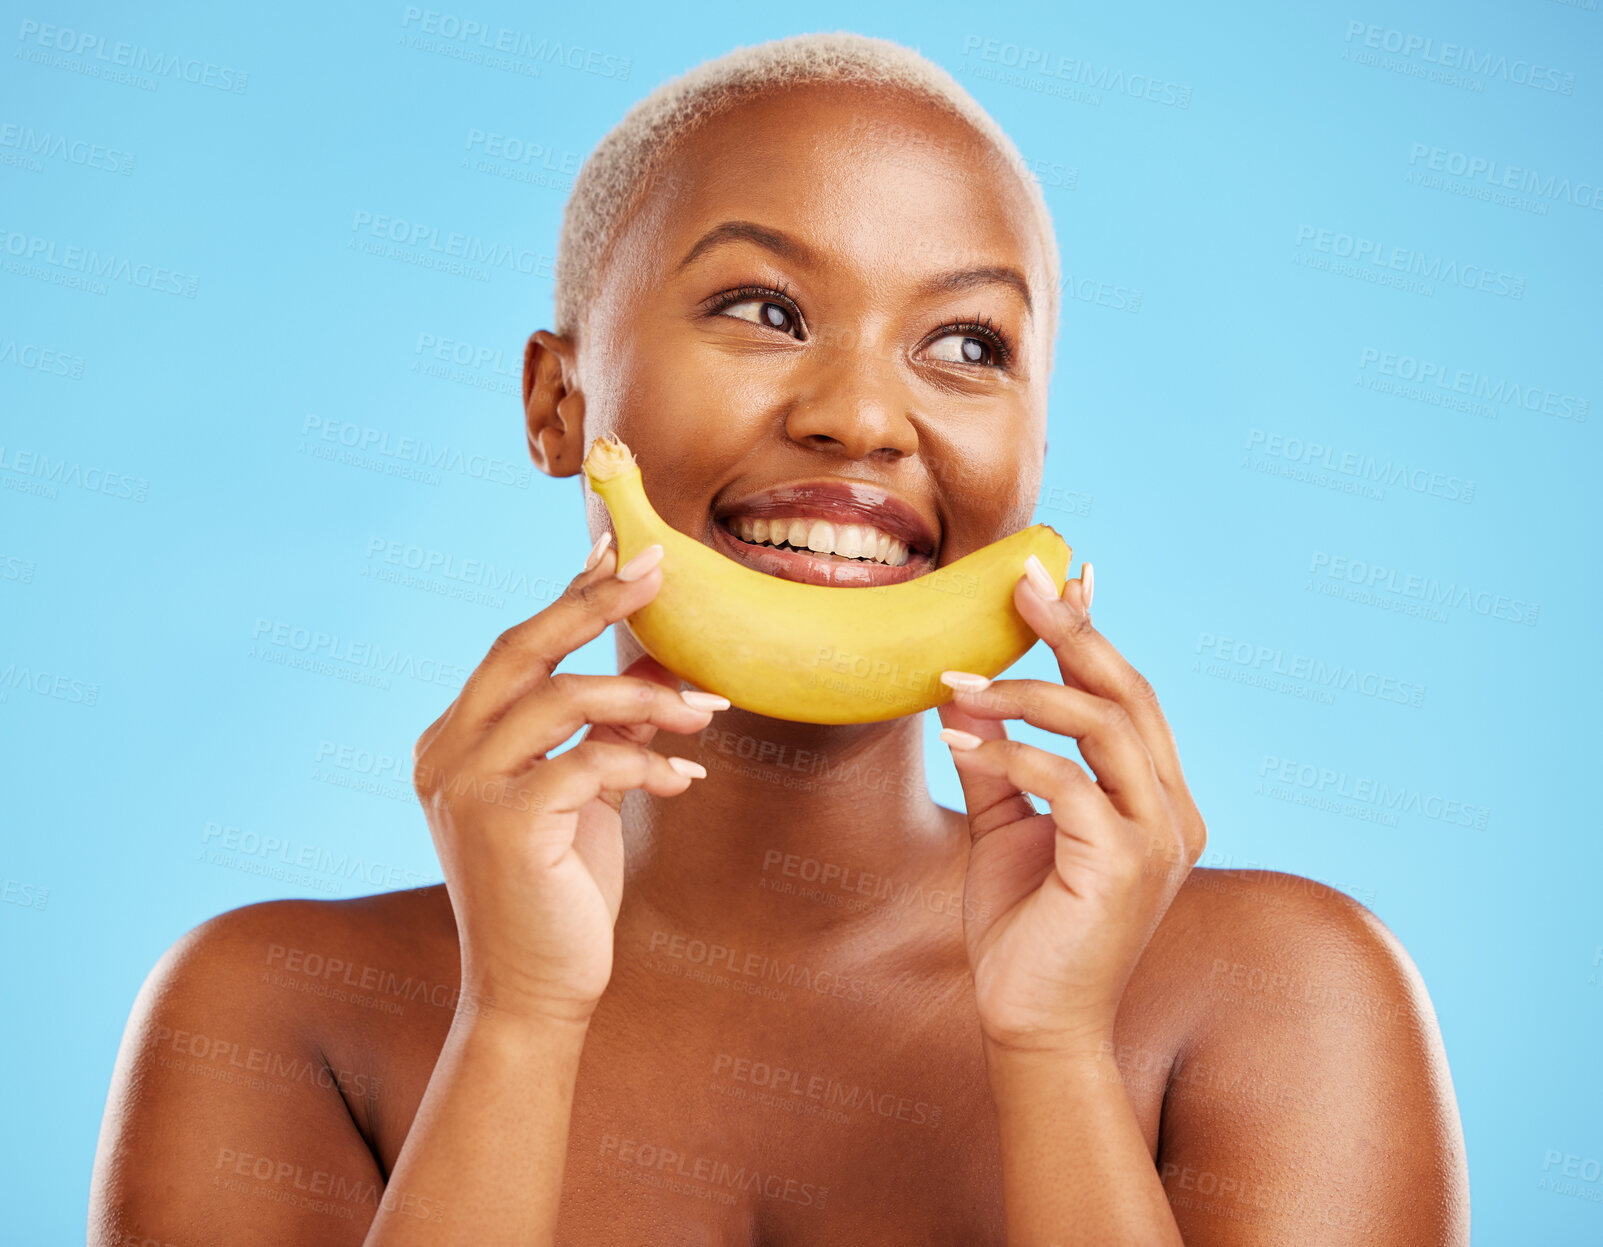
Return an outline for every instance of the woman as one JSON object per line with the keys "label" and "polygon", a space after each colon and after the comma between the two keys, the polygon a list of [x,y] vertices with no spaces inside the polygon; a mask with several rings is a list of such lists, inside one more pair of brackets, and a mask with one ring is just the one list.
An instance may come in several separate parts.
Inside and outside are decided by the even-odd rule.
{"label": "woman", "polygon": [[[1262,872],[1191,871],[1206,836],[1153,690],[1091,625],[1092,568],[1057,592],[1023,567],[1013,601],[1056,656],[1062,682],[946,675],[955,695],[940,711],[968,809],[936,806],[922,781],[922,717],[836,728],[762,719],[681,684],[616,628],[619,676],[562,674],[562,659],[651,600],[668,574],[657,546],[619,568],[599,501],[586,494],[595,549],[560,601],[499,637],[460,695],[417,741],[415,779],[447,884],[342,902],[276,901],[220,915],[176,944],[141,992],[119,1058],[94,1173],[91,1243],[693,1243],[1466,1243],[1465,1153],[1445,1058],[1423,983],[1395,939],[1357,903]],[[1011,142],[947,74],[894,43],[837,34],[779,40],[705,65],[639,104],[587,162],[564,219],[555,329],[529,339],[523,380],[529,453],[549,476],[574,477],[592,438],[615,433],[636,452],[652,502],[669,524],[766,573],[839,586],[924,575],[1026,525],[1041,483],[1059,275],[1050,219]],[[1056,752],[1007,740],[1010,718],[1077,742],[1092,775]],[[845,523],[869,525],[847,553],[830,552]],[[767,543],[742,520],[787,518]]]}

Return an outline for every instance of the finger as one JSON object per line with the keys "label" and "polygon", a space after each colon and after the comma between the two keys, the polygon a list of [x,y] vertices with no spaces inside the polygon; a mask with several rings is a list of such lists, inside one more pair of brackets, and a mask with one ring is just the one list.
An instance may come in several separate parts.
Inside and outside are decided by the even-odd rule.
{"label": "finger", "polygon": [[452,731],[482,731],[523,694],[550,675],[563,658],[648,603],[662,586],[660,562],[632,581],[620,579],[618,573],[631,574],[631,568],[616,569],[616,553],[609,546],[593,569],[579,573],[549,607],[500,634],[464,687],[452,716]]}
{"label": "finger", "polygon": [[657,797],[675,796],[688,788],[692,779],[704,777],[705,770],[683,758],[671,760],[692,769],[689,773],[675,769],[668,758],[644,746],[607,742],[583,741],[571,749],[547,761],[538,762],[530,772],[531,784],[538,792],[537,803],[542,813],[574,813],[604,790],[621,792],[639,788]]}
{"label": "finger", "polygon": [[[414,766],[438,770],[446,753],[459,755],[473,743],[472,736],[493,720],[493,714],[513,701],[525,686],[522,681],[501,678],[507,667],[516,661],[512,641],[542,616],[538,614],[500,636],[447,709],[418,737],[413,750]],[[598,584],[611,575],[617,562],[608,536],[593,549],[585,567],[562,594],[583,593],[586,586]],[[440,741],[447,740],[447,748],[441,749]],[[447,739],[453,736],[461,738],[452,743]]]}
{"label": "finger", "polygon": [[1159,778],[1166,786],[1186,790],[1174,738],[1150,683],[1095,629],[1084,606],[1084,582],[1080,579],[1067,581],[1061,597],[1047,597],[1035,590],[1026,574],[1015,587],[1014,602],[1021,615],[1054,652],[1065,684],[1118,703],[1126,711],[1149,751]]}
{"label": "finger", "polygon": [[[647,744],[657,732],[656,726],[648,724],[599,723],[590,725],[582,739],[637,745]],[[650,656],[643,654],[625,668],[619,674],[651,681],[678,692],[681,679]],[[605,788],[598,795],[598,799],[608,805],[616,812],[620,812],[625,793],[620,790]],[[691,690],[691,700],[706,699],[702,690]],[[719,697],[723,709],[729,707],[729,700]]]}
{"label": "finger", "polygon": [[1039,728],[1077,739],[1082,757],[1095,775],[1097,784],[1119,810],[1133,820],[1156,825],[1169,819],[1169,802],[1148,749],[1126,710],[1115,702],[1078,689],[1032,679],[997,680],[982,688],[954,685],[953,704],[979,720],[1021,719]]}
{"label": "finger", "polygon": [[962,742],[953,742],[952,757],[961,777],[1002,777],[1017,790],[1036,794],[1048,802],[1056,825],[1065,835],[1095,847],[1115,848],[1121,843],[1121,817],[1098,786],[1076,763],[1025,743],[1011,740],[990,740],[965,749]]}
{"label": "finger", "polygon": [[[591,722],[582,739],[608,741],[630,744],[647,744],[656,734],[658,727],[651,723]],[[682,679],[647,654],[642,654],[620,671],[619,675],[650,681],[678,694]],[[727,699],[719,698],[723,709],[728,707]],[[701,724],[692,731],[704,730],[707,724]],[[706,699],[692,696],[689,700],[693,702]],[[701,690],[688,690],[695,694]]]}
{"label": "finger", "polygon": [[[984,770],[959,767],[958,774],[970,822],[971,835],[978,838],[997,828],[1032,816],[1038,813],[1026,794],[1004,774],[993,774]],[[1005,726],[1000,720],[979,718],[968,714],[953,700],[937,705],[937,712],[944,728],[958,731],[981,740],[1007,740]]]}
{"label": "finger", "polygon": [[717,706],[697,707],[687,702],[678,689],[651,680],[617,675],[607,676],[560,672],[530,689],[499,718],[465,757],[471,768],[485,774],[517,773],[562,744],[587,724],[626,725],[636,729],[630,743],[643,746],[658,729],[686,735],[708,725]]}

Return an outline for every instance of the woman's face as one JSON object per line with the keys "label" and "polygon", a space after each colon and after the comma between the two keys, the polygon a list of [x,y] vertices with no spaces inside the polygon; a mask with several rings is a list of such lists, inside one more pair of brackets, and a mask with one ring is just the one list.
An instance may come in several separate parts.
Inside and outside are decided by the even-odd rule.
{"label": "woman's face", "polygon": [[[928,105],[877,90],[804,87],[773,93],[723,114],[689,140],[659,175],[658,188],[622,231],[579,342],[573,369],[583,401],[582,436],[617,435],[634,451],[655,508],[671,526],[771,575],[842,586],[902,581],[955,560],[1028,524],[1042,477],[1049,356],[1046,259],[1019,179],[976,132]],[[604,512],[592,494],[592,530],[604,530]]]}

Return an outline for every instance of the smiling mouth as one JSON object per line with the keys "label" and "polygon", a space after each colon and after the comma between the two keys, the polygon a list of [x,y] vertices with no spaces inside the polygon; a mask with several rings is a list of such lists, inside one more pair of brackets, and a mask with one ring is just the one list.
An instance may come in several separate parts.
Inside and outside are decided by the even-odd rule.
{"label": "smiling mouth", "polygon": [[724,521],[725,526],[743,543],[792,551],[833,556],[839,559],[896,567],[904,566],[910,558],[910,545],[869,524],[839,523],[824,519],[801,516],[789,517],[732,516]]}
{"label": "smiling mouth", "polygon": [[762,573],[795,581],[839,587],[870,587],[904,582],[935,569],[939,544],[938,527],[909,502],[867,483],[836,479],[789,483],[713,507],[704,541],[723,554]]}

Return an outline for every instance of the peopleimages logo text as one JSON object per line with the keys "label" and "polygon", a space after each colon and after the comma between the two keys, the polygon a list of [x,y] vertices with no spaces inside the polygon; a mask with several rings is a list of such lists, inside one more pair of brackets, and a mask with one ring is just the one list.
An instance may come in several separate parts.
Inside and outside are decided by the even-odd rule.
{"label": "peopleimages logo text", "polygon": [[1417,56],[1420,61],[1449,69],[1491,78],[1500,78],[1513,84],[1567,96],[1573,95],[1575,74],[1525,60],[1491,53],[1478,53],[1472,48],[1452,42],[1438,42],[1431,37],[1359,21],[1348,21],[1346,43],[1359,39],[1364,47],[1410,58]]}
{"label": "peopleimages logo text", "polygon": [[473,42],[480,48],[548,63],[559,63],[567,68],[621,81],[629,78],[632,60],[607,53],[504,27],[492,28],[481,21],[460,18],[452,14],[408,6],[403,12],[402,29],[415,29],[425,34],[463,43]]}
{"label": "peopleimages logo text", "polygon": [[16,38],[23,43],[70,55],[93,58],[96,62],[162,78],[175,79],[229,93],[244,93],[250,75],[235,68],[191,57],[162,52],[120,40],[109,44],[105,36],[25,19]]}
{"label": "peopleimages logo text", "polygon": [[326,419],[313,413],[306,416],[301,432],[303,439],[335,443],[352,452],[384,456],[430,469],[458,473],[476,479],[517,488],[528,488],[532,477],[532,469],[529,465],[519,466],[479,452],[466,451],[446,444],[436,446],[429,441],[410,436],[392,436],[390,431],[336,419]]}
{"label": "peopleimages logo text", "polygon": [[1396,813],[1412,813],[1431,820],[1484,830],[1489,821],[1489,808],[1412,788],[1405,784],[1391,784],[1371,777],[1353,776],[1349,772],[1264,754],[1258,772],[1260,780],[1297,787],[1324,797],[1335,798],[1371,805]]}
{"label": "peopleimages logo text", "polygon": [[1310,574],[1375,593],[1385,593],[1435,607],[1464,610],[1475,614],[1530,626],[1538,622],[1540,605],[1453,581],[1445,582],[1430,576],[1400,573],[1397,569],[1338,554],[1316,550],[1312,556],[1308,570]]}
{"label": "peopleimages logo text", "polygon": [[416,249],[424,246],[430,252],[476,264],[544,278],[554,278],[555,257],[526,248],[452,231],[443,234],[438,226],[360,210],[354,213],[352,228],[354,234],[368,234],[374,238]]}
{"label": "peopleimages logo text", "polygon": [[1484,181],[1487,185],[1537,196],[1551,200],[1564,200],[1578,207],[1603,211],[1603,178],[1594,184],[1584,181],[1572,182],[1569,178],[1555,175],[1544,176],[1536,169],[1503,163],[1491,158],[1416,142],[1411,145],[1409,163],[1411,167],[1423,162],[1428,170],[1474,181]]}
{"label": "peopleimages logo text", "polygon": [[1325,689],[1357,692],[1362,695],[1417,708],[1423,705],[1427,689],[1421,684],[1311,656],[1287,651],[1283,648],[1201,632],[1195,650],[1197,655],[1258,672],[1306,682]]}
{"label": "peopleimages logo text", "polygon": [[1097,90],[1121,94],[1159,104],[1188,109],[1193,95],[1191,86],[1147,74],[1126,74],[1122,69],[1107,65],[1099,66],[1077,57],[1054,55],[1052,51],[969,33],[964,39],[963,54],[966,58],[977,53],[980,60],[995,63],[1020,72],[1058,79]]}
{"label": "peopleimages logo text", "polygon": [[1340,258],[1479,291],[1523,300],[1525,276],[1507,273],[1481,265],[1463,264],[1442,255],[1431,257],[1425,252],[1410,247],[1388,246],[1381,242],[1363,237],[1308,225],[1300,225],[1296,241],[1299,250],[1309,244],[1314,252],[1333,255]]}
{"label": "peopleimages logo text", "polygon": [[101,279],[126,282],[134,286],[188,298],[196,297],[199,282],[196,277],[161,266],[133,261],[123,255],[102,255],[94,249],[76,245],[65,245],[58,250],[56,240],[26,234],[0,225],[0,250],[6,255],[31,264],[40,264]]}
{"label": "peopleimages logo text", "polygon": [[1255,428],[1248,433],[1247,450],[1286,461],[1319,467],[1325,470],[1388,486],[1401,486],[1413,492],[1466,503],[1473,501],[1475,482],[1392,459],[1351,451],[1343,452],[1319,442]]}
{"label": "peopleimages logo text", "polygon": [[1360,371],[1366,371],[1373,365],[1377,373],[1422,387],[1428,386],[1462,395],[1520,407],[1525,410],[1585,422],[1591,409],[1589,398],[1490,375],[1372,346],[1364,346],[1360,359]]}
{"label": "peopleimages logo text", "polygon": [[27,156],[61,160],[79,166],[127,175],[132,173],[136,157],[132,154],[94,142],[48,131],[41,133],[18,123],[8,122],[0,126],[0,146],[12,148]]}

